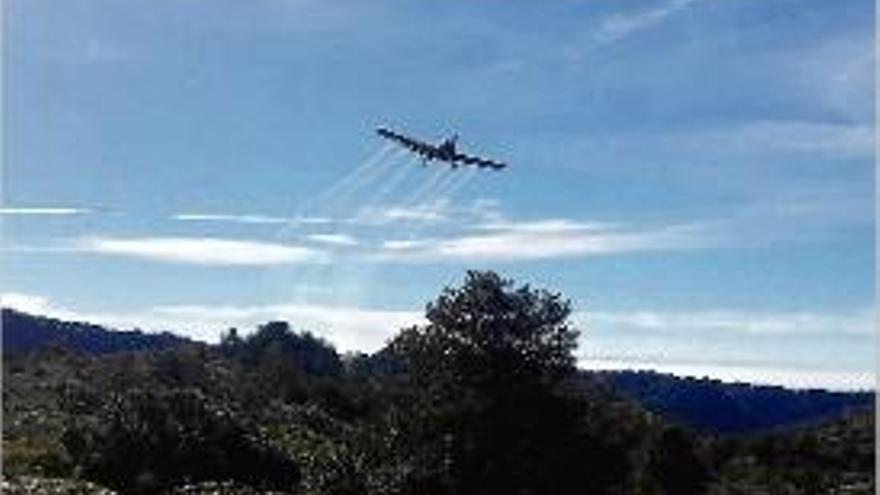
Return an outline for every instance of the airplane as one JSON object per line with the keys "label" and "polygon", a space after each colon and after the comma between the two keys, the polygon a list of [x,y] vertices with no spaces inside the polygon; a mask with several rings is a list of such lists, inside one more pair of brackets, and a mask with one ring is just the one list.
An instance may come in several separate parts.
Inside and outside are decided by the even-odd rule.
{"label": "airplane", "polygon": [[488,168],[499,170],[507,166],[507,164],[487,159],[467,155],[460,153],[456,150],[457,134],[444,140],[439,145],[434,145],[379,127],[376,132],[382,137],[394,141],[422,157],[423,165],[427,166],[428,161],[436,160],[448,162],[453,168],[457,168],[459,164],[476,166],[480,168]]}

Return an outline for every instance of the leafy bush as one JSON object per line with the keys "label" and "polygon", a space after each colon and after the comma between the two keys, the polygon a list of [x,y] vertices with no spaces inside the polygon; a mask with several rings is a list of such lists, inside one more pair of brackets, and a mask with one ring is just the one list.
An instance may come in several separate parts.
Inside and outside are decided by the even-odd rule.
{"label": "leafy bush", "polygon": [[128,493],[154,493],[185,482],[211,480],[233,480],[257,487],[280,489],[291,488],[297,484],[300,476],[298,467],[249,430],[229,409],[210,403],[203,394],[194,390],[151,391],[134,390],[110,400],[100,413],[98,422],[70,427],[63,437],[65,445],[82,468],[82,477]]}

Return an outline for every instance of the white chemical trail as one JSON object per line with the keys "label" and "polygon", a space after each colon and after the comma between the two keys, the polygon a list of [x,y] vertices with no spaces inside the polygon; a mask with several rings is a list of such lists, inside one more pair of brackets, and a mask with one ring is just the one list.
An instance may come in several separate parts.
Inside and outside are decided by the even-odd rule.
{"label": "white chemical trail", "polygon": [[461,179],[462,172],[456,169],[454,169],[429,191],[423,196],[422,200],[417,207],[435,204],[446,196],[446,192],[458,181]]}
{"label": "white chemical trail", "polygon": [[396,192],[396,188],[409,176],[410,176],[415,168],[409,159],[399,165],[399,169],[379,187],[377,191],[375,192],[361,203],[362,209],[372,209],[378,206],[383,202],[391,195]]}
{"label": "white chemical trail", "polygon": [[449,168],[444,167],[433,171],[429,177],[421,184],[414,189],[411,194],[404,199],[401,203],[401,207],[406,208],[416,207],[428,195],[432,193],[433,189],[451,173]]}
{"label": "white chemical trail", "polygon": [[[394,149],[393,145],[385,144],[357,167],[301,205],[294,219],[274,233],[276,240],[289,241],[299,236],[300,240],[306,236],[299,229],[309,221],[322,218],[334,225],[339,223],[338,215],[333,215],[361,195],[364,188],[378,181],[402,159],[405,153],[398,152],[391,154]],[[296,264],[274,271],[282,275],[286,293],[297,301],[306,302],[319,286],[317,282],[324,281],[323,277],[316,277],[327,270],[326,264]],[[286,281],[294,281],[293,287],[288,286]],[[328,251],[329,256],[335,256],[336,252]]]}
{"label": "white chemical trail", "polygon": [[360,189],[367,187],[372,183],[377,181],[400,157],[399,153],[389,157],[391,149],[386,145],[363,164],[332,185],[311,198],[308,202],[308,206],[303,208],[300,213],[301,217],[307,214],[327,214],[328,205],[336,206],[349,200],[352,196],[356,196]]}
{"label": "white chemical trail", "polygon": [[360,165],[351,171],[327,188],[323,190],[314,197],[313,200],[336,194],[344,190],[349,188],[354,184],[360,183],[370,171],[373,171],[387,163],[386,159],[393,148],[391,144],[386,144],[378,150]]}
{"label": "white chemical trail", "polygon": [[444,193],[446,198],[444,199],[452,200],[458,192],[473,180],[479,171],[473,169],[462,172],[460,177],[455,180]]}
{"label": "white chemical trail", "polygon": [[387,176],[388,172],[405,157],[405,152],[397,151],[393,153],[384,155],[372,166],[366,169],[359,176],[354,177],[341,187],[331,193],[334,198],[347,198],[352,196],[356,196],[358,191],[368,188],[377,183]]}

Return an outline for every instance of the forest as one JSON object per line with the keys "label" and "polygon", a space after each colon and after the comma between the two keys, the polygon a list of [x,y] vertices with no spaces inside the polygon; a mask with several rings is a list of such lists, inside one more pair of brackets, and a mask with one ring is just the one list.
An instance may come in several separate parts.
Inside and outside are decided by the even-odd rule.
{"label": "forest", "polygon": [[571,303],[560,294],[524,285],[493,272],[471,271],[459,286],[447,287],[425,309],[427,324],[403,329],[374,354],[339,354],[331,343],[288,322],[270,321],[251,331],[230,328],[214,346],[167,334],[110,331],[98,326],[54,320],[3,310],[3,489],[9,493],[234,494],[570,494],[874,494],[874,393],[803,392],[633,372],[596,373],[577,369],[576,348],[582,331],[570,324]]}

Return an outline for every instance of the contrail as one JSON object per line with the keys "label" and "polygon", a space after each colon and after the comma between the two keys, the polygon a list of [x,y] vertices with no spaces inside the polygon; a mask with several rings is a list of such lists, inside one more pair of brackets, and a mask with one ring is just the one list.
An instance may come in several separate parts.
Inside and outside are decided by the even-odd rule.
{"label": "contrail", "polygon": [[454,170],[443,177],[443,179],[438,184],[425,194],[423,200],[420,204],[422,205],[431,204],[435,202],[446,195],[446,191],[458,181],[461,180],[461,172]]}
{"label": "contrail", "polygon": [[355,192],[382,178],[391,168],[403,158],[406,152],[396,151],[390,158],[386,152],[376,164],[376,165],[367,169],[357,177],[345,184],[345,187],[339,189],[336,193],[336,197],[343,197],[356,194]]}
{"label": "contrail", "polygon": [[400,166],[399,170],[386,180],[375,194],[371,195],[367,201],[365,201],[363,206],[372,206],[386,198],[389,194],[393,192],[398,185],[411,174],[414,169],[410,160],[405,160]]}
{"label": "contrail", "polygon": [[[446,167],[436,169],[426,176],[420,172],[418,181],[408,180],[418,170],[409,154],[402,150],[393,153],[394,145],[386,144],[341,178],[306,201],[299,210],[300,219],[306,215],[327,217],[336,222],[354,219],[359,211],[377,207],[389,198],[404,198],[395,205],[404,208],[428,208],[441,197],[455,193],[471,179],[473,171],[453,171]],[[343,276],[348,277],[349,269],[324,265],[307,265],[295,265],[283,270],[285,290],[297,301],[306,302],[311,297],[315,286],[327,282],[328,278]],[[415,216],[396,223],[391,229],[412,232],[412,223],[420,221]],[[276,237],[291,239],[297,235],[292,231],[297,222],[291,222],[277,232]],[[333,254],[343,256],[334,263],[346,263],[346,254],[332,249]]]}
{"label": "contrail", "polygon": [[448,167],[436,170],[406,198],[401,202],[401,206],[406,207],[414,206],[420,203],[422,198],[423,198],[437,186],[439,182],[443,180],[450,173]]}
{"label": "contrail", "polygon": [[383,178],[387,175],[386,173],[396,168],[409,159],[409,155],[404,150],[396,150],[391,156],[384,159],[380,165],[370,171],[370,175],[365,176],[359,185],[364,186]]}
{"label": "contrail", "polygon": [[471,182],[476,175],[478,170],[472,169],[463,173],[461,177],[448,188],[444,193],[449,199],[454,198],[457,192]]}
{"label": "contrail", "polygon": [[376,194],[371,192],[377,188],[381,191],[388,191],[399,182],[407,171],[400,168],[401,162],[407,158],[405,154],[399,154],[385,160],[381,165],[371,171],[369,176],[356,183],[355,186],[341,192],[332,198],[328,198],[323,202],[326,210],[341,219],[348,219],[359,208],[370,201]]}
{"label": "contrail", "polygon": [[387,144],[354,170],[332,185],[309,199],[299,211],[297,216],[315,215],[323,217],[328,217],[332,220],[337,220],[336,216],[345,213],[345,209],[353,203],[362,190],[379,181],[394,164],[400,161],[405,154],[399,151],[389,156],[394,147]]}
{"label": "contrail", "polygon": [[[418,203],[406,206],[408,209],[417,210],[428,211],[441,203],[445,203],[454,199],[455,195],[459,190],[470,182],[476,174],[476,170],[470,170],[459,172],[455,171],[443,177],[442,181],[431,189]],[[415,217],[403,222],[402,227],[408,227],[417,221]]]}
{"label": "contrail", "polygon": [[312,205],[329,196],[340,194],[363,182],[364,176],[366,176],[375,170],[384,168],[383,165],[387,165],[387,155],[392,151],[393,147],[389,144],[385,144],[360,165],[348,173],[340,179],[314,196],[308,201],[307,205]]}
{"label": "contrail", "polygon": [[433,187],[425,194],[423,203],[432,202],[435,198],[449,187],[449,185],[456,181],[458,173],[454,171],[450,171]]}
{"label": "contrail", "polygon": [[[427,214],[437,207],[439,203],[451,197],[450,192],[458,189],[473,176],[473,170],[465,171],[459,171],[446,168],[429,178],[426,184],[421,187],[419,193],[411,195],[410,199],[401,204],[402,208]],[[412,238],[430,223],[426,218],[416,215],[403,219],[397,223],[398,234]]]}
{"label": "contrail", "polygon": [[389,142],[380,147],[359,165],[339,179],[313,196],[306,198],[296,209],[293,220],[278,229],[274,235],[275,239],[285,239],[293,229],[299,225],[297,219],[301,219],[309,215],[327,215],[325,206],[326,198],[339,195],[341,193],[350,193],[353,188],[360,184],[365,176],[375,175],[374,170],[382,169],[387,165],[389,153],[395,148]]}

